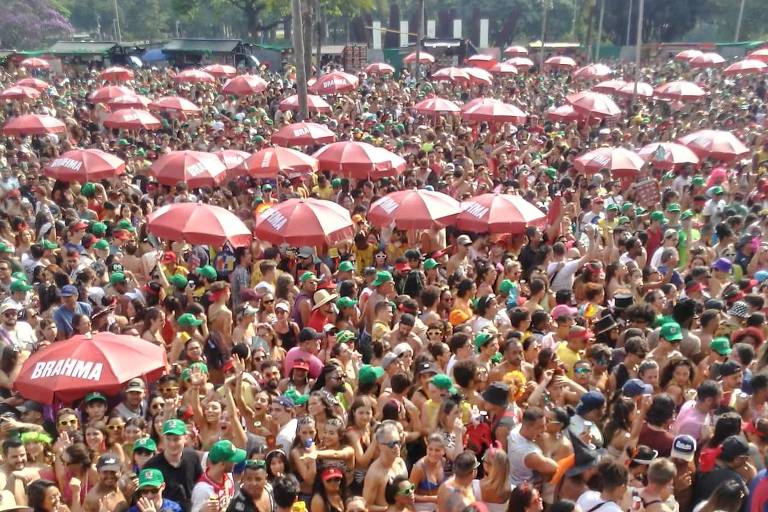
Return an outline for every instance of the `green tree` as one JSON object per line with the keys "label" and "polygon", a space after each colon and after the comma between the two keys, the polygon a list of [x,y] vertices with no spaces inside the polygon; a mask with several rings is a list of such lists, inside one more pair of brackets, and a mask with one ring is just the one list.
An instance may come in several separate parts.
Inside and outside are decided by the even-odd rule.
{"label": "green tree", "polygon": [[[645,0],[644,13],[643,36],[644,41],[667,42],[680,40],[712,11],[712,0],[677,0],[673,2],[666,0]],[[611,1],[607,0],[604,21],[604,33],[606,37],[615,43],[620,44],[625,41],[626,33],[629,0]],[[636,38],[636,28],[639,0],[635,0],[633,4],[632,19],[630,30],[630,41],[634,42]],[[732,7],[735,2],[731,0],[726,0],[722,3],[727,3]]]}

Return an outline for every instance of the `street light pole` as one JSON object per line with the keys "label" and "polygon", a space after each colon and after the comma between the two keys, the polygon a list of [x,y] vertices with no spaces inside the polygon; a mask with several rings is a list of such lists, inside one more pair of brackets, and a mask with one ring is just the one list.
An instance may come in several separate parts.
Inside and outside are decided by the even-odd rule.
{"label": "street light pole", "polygon": [[115,20],[115,27],[117,42],[120,43],[121,41],[121,33],[119,15],[118,5],[117,0],[114,0]]}
{"label": "street light pole", "polygon": [[738,42],[740,39],[740,35],[745,5],[746,0],[741,0],[739,12],[737,20],[737,23],[735,31],[734,42]]}
{"label": "street light pole", "polygon": [[645,0],[639,0],[637,27],[636,48],[635,70],[634,75],[634,83],[632,99],[632,105],[634,106],[636,100],[638,87],[638,83],[640,79],[640,68],[642,48],[642,28],[644,13],[644,6]]}
{"label": "street light pole", "polygon": [[421,76],[420,62],[422,46],[422,40],[424,36],[424,28],[425,6],[425,0],[419,0],[417,21],[418,19],[417,35],[416,48],[415,58],[416,56],[415,69],[415,77],[418,83]]}
{"label": "street light pole", "polygon": [[606,0],[601,0],[601,4],[599,16],[598,32],[595,53],[595,62],[599,61],[600,54],[602,33],[603,31],[603,24]]}
{"label": "street light pole", "polygon": [[547,21],[548,4],[548,0],[542,0],[542,10],[541,39],[541,45],[539,59],[539,66],[540,70],[543,70],[544,62],[544,48],[546,35]]}
{"label": "street light pole", "polygon": [[629,0],[629,7],[627,19],[626,37],[626,41],[625,46],[629,46],[630,42],[632,14],[633,6],[633,0]]}
{"label": "street light pole", "polygon": [[306,67],[304,45],[302,11],[301,0],[292,0],[291,4],[292,10],[292,17],[293,47],[296,70],[296,79],[297,93],[299,104],[299,115],[301,121],[308,117],[307,92]]}

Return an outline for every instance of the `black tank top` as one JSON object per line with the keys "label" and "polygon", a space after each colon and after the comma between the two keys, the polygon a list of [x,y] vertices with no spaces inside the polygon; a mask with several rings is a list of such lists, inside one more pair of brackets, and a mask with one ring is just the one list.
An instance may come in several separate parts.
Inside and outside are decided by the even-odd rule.
{"label": "black tank top", "polygon": [[280,339],[282,344],[283,349],[287,351],[296,346],[297,342],[297,337],[295,332],[293,328],[293,322],[289,323],[289,328],[287,332],[283,333],[276,333]]}

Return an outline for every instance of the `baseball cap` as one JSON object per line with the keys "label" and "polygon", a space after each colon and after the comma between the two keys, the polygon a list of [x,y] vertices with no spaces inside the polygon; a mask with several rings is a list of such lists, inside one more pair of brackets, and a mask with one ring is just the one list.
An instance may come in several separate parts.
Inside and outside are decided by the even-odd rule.
{"label": "baseball cap", "polygon": [[577,313],[577,309],[564,304],[561,304],[554,307],[551,311],[551,317],[556,320],[561,317],[571,317]]}
{"label": "baseball cap", "polygon": [[100,222],[93,222],[90,226],[91,233],[99,237],[101,237],[106,233],[107,229],[107,224]]}
{"label": "baseball cap", "polygon": [[749,454],[749,444],[738,435],[731,435],[724,440],[722,444],[722,450],[719,458],[727,462],[733,461],[737,457]]}
{"label": "baseball cap", "polygon": [[72,285],[66,285],[61,288],[61,297],[77,296],[79,295],[78,291],[76,287]]}
{"label": "baseball cap", "polygon": [[632,398],[645,394],[653,394],[653,387],[639,379],[633,378],[626,381],[622,388],[622,395],[627,397]]}
{"label": "baseball cap", "polygon": [[185,435],[187,432],[187,426],[182,420],[178,419],[171,419],[164,422],[162,428],[162,435]]}
{"label": "baseball cap", "polygon": [[209,280],[214,280],[218,277],[215,268],[209,265],[204,265],[206,266],[199,267],[196,271],[198,275],[205,278]]}
{"label": "baseball cap", "polygon": [[177,321],[178,325],[184,327],[197,327],[202,324],[202,320],[196,318],[193,314],[189,313],[185,313],[180,316]]}
{"label": "baseball cap", "polygon": [[343,472],[339,468],[335,466],[325,468],[322,472],[321,475],[322,480],[325,481],[329,480],[333,478],[343,478]]}
{"label": "baseball cap", "polygon": [[13,311],[17,311],[20,309],[15,302],[12,302],[9,300],[0,304],[0,314],[4,314],[5,312],[13,310]]}
{"label": "baseball cap", "polygon": [[94,401],[101,401],[107,403],[107,399],[106,396],[101,393],[97,392],[91,392],[86,395],[84,399],[84,403],[87,404]]}
{"label": "baseball cap", "polygon": [[104,471],[110,471],[119,472],[121,468],[120,461],[114,455],[110,454],[104,454],[97,459],[96,467],[99,472]]}
{"label": "baseball cap", "polygon": [[109,244],[105,239],[101,239],[94,243],[93,247],[96,249],[103,250],[109,250]]}
{"label": "baseball cap", "polygon": [[339,310],[353,307],[356,305],[358,301],[353,299],[349,297],[341,297],[336,301],[336,305]]}
{"label": "baseball cap", "polygon": [[394,363],[399,360],[398,355],[393,352],[388,352],[382,357],[381,364],[382,368],[386,370]]}
{"label": "baseball cap", "polygon": [[718,372],[720,377],[726,377],[734,375],[738,373],[741,369],[740,365],[734,361],[729,360],[723,363],[718,366]]}
{"label": "baseball cap", "polygon": [[392,274],[388,271],[384,270],[385,271],[380,271],[376,272],[376,279],[370,284],[374,287],[377,287],[389,282],[392,282],[393,280]]}
{"label": "baseball cap", "polygon": [[313,340],[317,340],[322,339],[322,335],[320,334],[314,329],[310,327],[304,327],[299,334],[299,342],[303,342]]}
{"label": "baseball cap", "polygon": [[213,464],[223,462],[239,463],[245,460],[246,456],[245,450],[236,448],[232,442],[228,440],[220,440],[215,443],[208,452],[208,461]]}
{"label": "baseball cap", "polygon": [[666,323],[662,325],[660,331],[659,336],[670,342],[677,342],[681,341],[683,337],[680,325],[676,322],[672,321]]}
{"label": "baseball cap", "polygon": [[725,258],[719,258],[712,264],[712,268],[719,271],[726,272],[726,273],[731,272],[732,268],[732,263],[729,259]]}
{"label": "baseball cap", "polygon": [[145,450],[151,452],[157,452],[157,447],[155,442],[152,438],[148,437],[138,439],[134,442],[133,449],[134,453],[138,450]]}
{"label": "baseball cap", "polygon": [[355,339],[356,339],[356,335],[352,331],[346,330],[342,330],[337,333],[336,338],[337,343],[348,343]]}
{"label": "baseball cap", "polygon": [[144,391],[146,388],[143,380],[139,378],[133,378],[128,382],[124,391],[126,392],[139,391]]}
{"label": "baseball cap", "polygon": [[124,273],[120,272],[115,272],[110,275],[110,277],[109,281],[111,285],[125,283],[126,281],[126,277]]}
{"label": "baseball cap", "polygon": [[710,349],[718,354],[722,356],[726,356],[730,354],[732,350],[729,339],[725,337],[718,337],[713,339],[710,343]]}
{"label": "baseball cap", "polygon": [[474,338],[474,343],[475,347],[479,350],[491,341],[495,337],[491,333],[485,332],[479,332]]}
{"label": "baseball cap", "polygon": [[374,382],[380,378],[384,375],[384,369],[379,366],[374,366],[365,364],[360,367],[358,374],[358,382],[361,384],[369,384]]}
{"label": "baseball cap", "polygon": [[467,235],[461,235],[457,238],[456,243],[458,245],[470,245],[473,243],[472,242],[471,238]]}
{"label": "baseball cap", "polygon": [[138,478],[138,489],[151,488],[159,488],[165,483],[163,475],[160,470],[152,468],[145,469],[142,469]]}
{"label": "baseball cap", "polygon": [[175,274],[167,278],[169,283],[177,288],[182,288],[186,287],[188,283],[188,279],[184,275],[180,274]]}
{"label": "baseball cap", "polygon": [[436,260],[432,258],[429,258],[424,261],[423,265],[425,270],[430,270],[435,268],[439,266],[439,264]]}
{"label": "baseball cap", "polygon": [[33,287],[29,285],[25,282],[20,280],[13,280],[10,286],[10,292],[27,292],[33,289]]}
{"label": "baseball cap", "polygon": [[684,460],[691,463],[694,459],[697,446],[696,440],[692,436],[686,435],[679,435],[674,438],[670,456],[673,458]]}
{"label": "baseball cap", "polygon": [[445,374],[438,374],[434,376],[430,381],[433,385],[439,389],[444,390],[451,390],[455,389],[453,382],[449,376]]}
{"label": "baseball cap", "polygon": [[307,271],[302,274],[299,279],[300,282],[303,283],[309,280],[313,280],[317,281],[318,279],[314,273],[310,272]]}
{"label": "baseball cap", "polygon": [[355,265],[350,261],[343,261],[339,264],[338,271],[343,272],[351,272],[355,270]]}

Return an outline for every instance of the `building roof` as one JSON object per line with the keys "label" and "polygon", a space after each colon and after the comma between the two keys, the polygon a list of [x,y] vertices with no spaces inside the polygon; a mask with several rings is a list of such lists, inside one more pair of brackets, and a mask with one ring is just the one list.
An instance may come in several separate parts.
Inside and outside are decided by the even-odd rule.
{"label": "building roof", "polygon": [[57,41],[47,52],[56,55],[102,55],[107,53],[119,45],[117,42],[111,41],[87,42],[73,41]]}
{"label": "building roof", "polygon": [[164,52],[195,53],[230,53],[234,50],[241,44],[241,40],[225,39],[171,39],[162,48]]}

